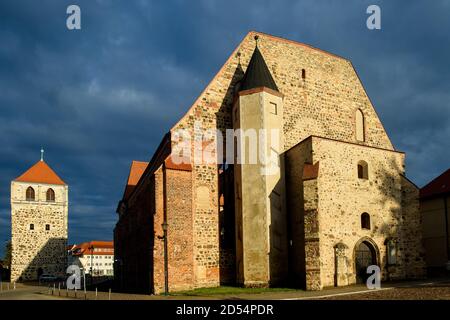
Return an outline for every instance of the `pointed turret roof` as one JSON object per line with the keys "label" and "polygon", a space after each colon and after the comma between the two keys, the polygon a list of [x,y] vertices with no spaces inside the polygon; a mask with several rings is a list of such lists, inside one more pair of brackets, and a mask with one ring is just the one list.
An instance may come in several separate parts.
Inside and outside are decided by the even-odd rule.
{"label": "pointed turret roof", "polygon": [[279,91],[277,86],[272,76],[260,51],[257,46],[256,46],[247,68],[247,69],[242,80],[240,89],[241,91],[261,87],[265,87],[277,91]]}
{"label": "pointed turret roof", "polygon": [[67,185],[48,165],[44,160],[40,160],[19,177],[14,180],[20,182],[43,183],[47,184],[62,185]]}

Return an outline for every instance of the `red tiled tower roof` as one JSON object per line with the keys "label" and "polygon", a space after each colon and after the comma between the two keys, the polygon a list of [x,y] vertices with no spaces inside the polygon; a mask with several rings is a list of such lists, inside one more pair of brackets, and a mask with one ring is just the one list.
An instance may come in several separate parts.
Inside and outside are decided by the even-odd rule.
{"label": "red tiled tower roof", "polygon": [[39,161],[30,168],[27,171],[13,181],[22,182],[41,183],[59,185],[67,185],[48,165],[44,160]]}

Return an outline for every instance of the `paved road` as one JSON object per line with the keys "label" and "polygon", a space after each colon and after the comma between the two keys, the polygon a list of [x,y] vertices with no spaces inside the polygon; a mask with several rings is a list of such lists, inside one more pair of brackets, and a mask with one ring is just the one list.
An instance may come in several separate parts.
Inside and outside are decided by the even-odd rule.
{"label": "paved road", "polygon": [[[161,296],[140,295],[130,294],[112,293],[110,298],[107,292],[98,292],[98,297],[95,296],[95,292],[87,292],[87,300],[94,300],[125,300],[188,299],[200,300],[211,299],[255,299],[270,300],[274,299],[287,300],[322,299],[368,300],[381,299],[450,299],[450,280],[446,279],[439,279],[441,280],[410,281],[395,283],[382,283],[382,290],[369,290],[361,285],[337,288],[332,288],[321,291],[307,291],[277,292],[271,292],[256,294],[247,293],[243,294],[229,295],[185,296],[181,295]],[[74,299],[75,292],[69,291],[69,298],[50,295],[47,288],[36,286],[26,286],[18,283],[16,290],[5,290],[5,283],[2,292],[0,292],[0,300],[55,300]],[[77,297],[79,299],[85,299],[84,294],[79,291]],[[65,296],[65,290],[60,293]]]}
{"label": "paved road", "polygon": [[62,300],[68,298],[57,297],[45,294],[47,289],[42,287],[26,286],[18,286],[16,290],[6,290],[3,288],[4,290],[0,292],[0,300]]}

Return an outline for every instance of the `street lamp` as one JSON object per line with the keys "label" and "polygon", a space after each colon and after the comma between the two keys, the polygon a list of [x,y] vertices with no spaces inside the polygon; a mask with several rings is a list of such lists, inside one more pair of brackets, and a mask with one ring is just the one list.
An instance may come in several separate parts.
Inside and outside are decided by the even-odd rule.
{"label": "street lamp", "polygon": [[91,253],[91,257],[90,272],[91,282],[91,286],[93,283],[93,256],[94,246],[92,245],[87,249],[89,249]]}
{"label": "street lamp", "polygon": [[164,268],[165,286],[165,290],[164,294],[167,295],[168,295],[169,288],[168,281],[168,249],[167,232],[168,226],[167,221],[164,221],[162,224],[163,233],[164,247]]}
{"label": "street lamp", "polygon": [[84,290],[86,293],[86,281],[85,272],[85,268],[81,267],[80,270],[81,272],[82,270],[83,278],[83,284]]}

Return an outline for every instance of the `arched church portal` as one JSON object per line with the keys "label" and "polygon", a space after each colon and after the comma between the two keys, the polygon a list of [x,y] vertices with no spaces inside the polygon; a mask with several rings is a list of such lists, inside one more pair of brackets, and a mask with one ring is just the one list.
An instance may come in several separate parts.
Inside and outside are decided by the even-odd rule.
{"label": "arched church portal", "polygon": [[379,252],[377,247],[375,243],[369,238],[363,238],[356,243],[354,250],[354,269],[357,283],[365,283],[369,275],[371,274],[367,274],[367,267],[371,265],[379,265]]}

